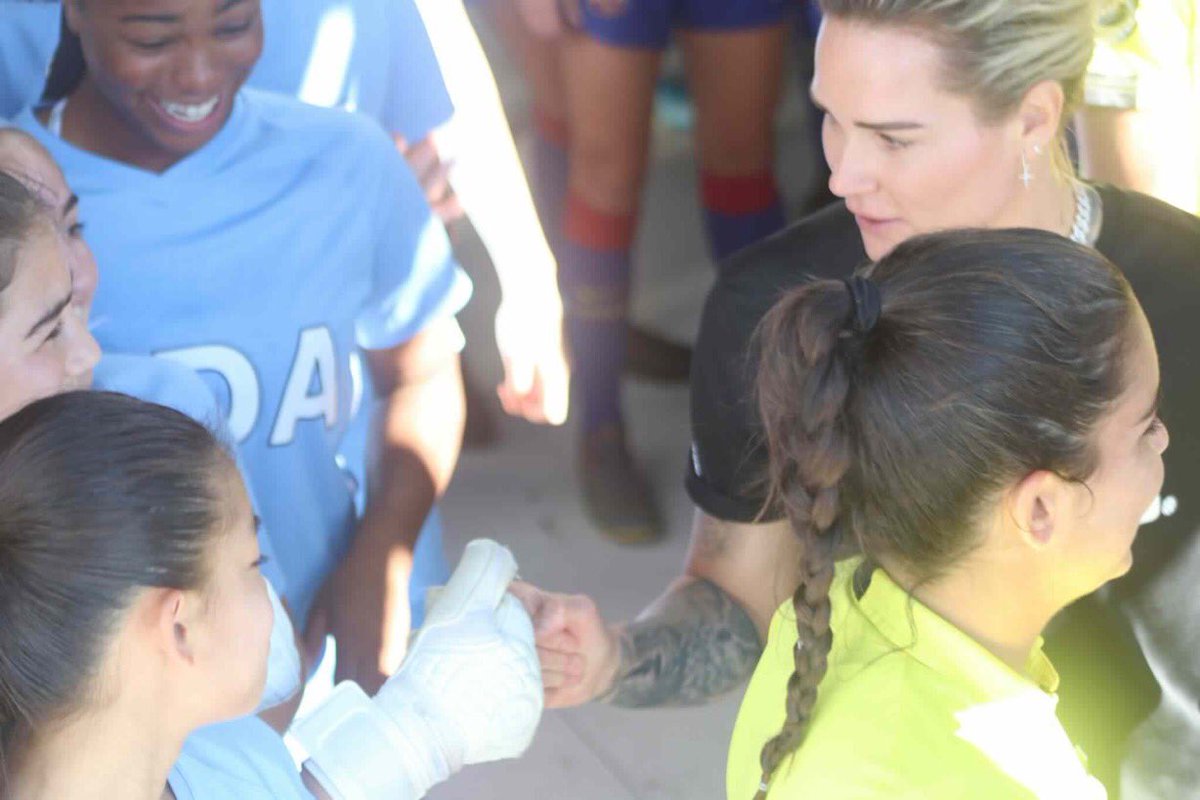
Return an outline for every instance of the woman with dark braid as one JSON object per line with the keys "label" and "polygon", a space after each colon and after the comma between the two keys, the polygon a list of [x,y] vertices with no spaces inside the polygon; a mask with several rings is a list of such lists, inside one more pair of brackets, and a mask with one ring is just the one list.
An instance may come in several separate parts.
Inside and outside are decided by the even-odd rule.
{"label": "woman with dark braid", "polygon": [[1158,417],[1159,369],[1151,329],[1124,276],[1096,251],[1045,231],[970,230],[914,237],[848,280],[818,280],[790,292],[766,315],[759,329],[758,399],[770,458],[770,490],[801,540],[800,586],[774,617],[766,647],[738,717],[727,771],[730,799],[852,798],[995,799],[1105,798],[1055,716],[1057,675],[1041,648],[1041,632],[1058,610],[1129,570],[1137,523],[1162,487],[1168,433]]}
{"label": "woman with dark braid", "polygon": [[1124,271],[1155,333],[1163,368],[1163,403],[1173,434],[1165,485],[1145,517],[1132,572],[1070,607],[1047,633],[1047,648],[1064,677],[1058,714],[1111,794],[1131,800],[1200,797],[1200,625],[1200,592],[1200,400],[1200,350],[1196,348],[1200,284],[1200,219],[1142,194],[1079,181],[1066,154],[1066,127],[1080,101],[1096,35],[1094,0],[820,0],[823,14],[810,93],[823,112],[823,145],[831,171],[830,190],[842,200],[729,258],[709,296],[699,326],[691,372],[691,450],[687,459],[686,488],[696,507],[690,545],[681,574],[635,619],[609,623],[588,599],[522,589],[537,615],[549,706],[575,705],[597,699],[623,708],[698,703],[741,688],[758,662],[774,610],[795,588],[792,566],[799,546],[782,510],[763,492],[768,460],[754,397],[750,338],[782,292],[817,277],[841,279],[915,235],[956,228],[1039,228],[1088,244]]}

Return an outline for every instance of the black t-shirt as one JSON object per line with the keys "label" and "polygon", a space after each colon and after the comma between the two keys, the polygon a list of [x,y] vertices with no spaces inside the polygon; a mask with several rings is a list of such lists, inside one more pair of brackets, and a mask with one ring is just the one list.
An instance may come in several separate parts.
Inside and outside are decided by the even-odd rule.
{"label": "black t-shirt", "polygon": [[[1133,618],[1138,640],[1158,682],[1183,691],[1193,721],[1200,716],[1200,567],[1200,463],[1200,219],[1142,194],[1101,186],[1102,226],[1096,248],[1125,272],[1151,324],[1159,353],[1163,385],[1162,416],[1171,433],[1171,444],[1165,455],[1166,477],[1161,496],[1134,545],[1134,571],[1113,586],[1123,611]],[[693,358],[691,397],[693,444],[686,482],[690,496],[701,510],[719,519],[743,522],[780,518],[779,510],[765,508],[766,452],[754,399],[754,332],[760,320],[783,292],[814,277],[843,279],[868,261],[856,224],[840,202],[735,255],[725,266],[707,301]],[[1192,721],[1192,739],[1174,743],[1200,769],[1200,731]],[[1069,677],[1064,670],[1064,691]]]}

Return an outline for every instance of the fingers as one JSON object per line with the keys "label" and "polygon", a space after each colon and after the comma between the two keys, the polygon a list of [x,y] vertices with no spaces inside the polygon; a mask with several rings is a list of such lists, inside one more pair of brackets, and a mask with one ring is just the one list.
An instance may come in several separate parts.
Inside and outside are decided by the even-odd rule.
{"label": "fingers", "polygon": [[542,414],[548,424],[558,426],[565,423],[568,415],[570,390],[570,373],[566,358],[560,347],[547,367],[539,371],[539,375],[542,392]]}
{"label": "fingers", "polygon": [[581,681],[585,674],[586,662],[581,654],[564,652],[538,647],[537,649],[545,685],[555,688],[576,685]]}
{"label": "fingers", "polygon": [[506,413],[512,416],[523,418],[534,424],[544,424],[546,420],[542,408],[541,383],[538,371],[528,359],[503,357],[504,369],[504,381],[497,388],[497,394]]}
{"label": "fingers", "polygon": [[546,594],[528,582],[517,580],[509,584],[508,591],[518,599],[526,609],[532,619],[536,620],[541,606]]}
{"label": "fingers", "polygon": [[505,412],[512,416],[521,417],[534,424],[561,425],[565,423],[569,408],[569,372],[564,361],[558,362],[556,357],[551,357],[546,364],[536,366],[524,365],[517,359],[505,359],[505,381],[497,387],[497,393]]}
{"label": "fingers", "polygon": [[509,591],[522,603],[532,619],[538,646],[567,651],[578,650],[578,640],[568,628],[571,608],[578,605],[581,599],[589,603],[587,598],[550,593],[541,590],[526,582],[514,581],[509,587]]}

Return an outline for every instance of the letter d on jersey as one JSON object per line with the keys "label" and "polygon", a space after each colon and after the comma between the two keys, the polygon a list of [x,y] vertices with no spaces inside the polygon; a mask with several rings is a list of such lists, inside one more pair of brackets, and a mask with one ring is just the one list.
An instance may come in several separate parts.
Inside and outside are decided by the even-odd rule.
{"label": "letter d on jersey", "polygon": [[[338,381],[336,348],[330,331],[324,325],[300,330],[295,355],[289,371],[269,438],[271,447],[291,444],[299,421],[323,418],[327,428],[335,427],[338,420]],[[253,362],[241,352],[226,345],[203,345],[158,352],[157,356],[170,359],[199,372],[214,372],[226,383],[229,393],[228,428],[235,442],[241,444],[251,435],[258,420],[262,401],[262,383]]]}
{"label": "letter d on jersey", "polygon": [[261,403],[261,395],[259,381],[253,365],[247,357],[234,348],[222,345],[207,345],[157,352],[157,356],[176,361],[198,372],[209,371],[217,373],[228,385],[230,400],[230,407],[227,421],[230,433],[236,443],[241,443],[249,436],[257,420]]}

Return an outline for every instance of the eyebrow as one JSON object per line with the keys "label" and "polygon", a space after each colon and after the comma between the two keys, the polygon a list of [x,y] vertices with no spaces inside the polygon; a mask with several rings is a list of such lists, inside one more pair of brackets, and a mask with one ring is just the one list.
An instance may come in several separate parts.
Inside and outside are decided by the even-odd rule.
{"label": "eyebrow", "polygon": [[66,218],[79,203],[79,197],[75,194],[71,194],[64,204],[61,213],[62,217]]}
{"label": "eyebrow", "polygon": [[125,23],[157,23],[168,24],[177,22],[181,19],[181,15],[177,14],[131,14],[120,17],[120,22]]}
{"label": "eyebrow", "polygon": [[[923,123],[912,121],[899,120],[901,121],[875,122],[855,121],[854,125],[859,128],[873,131],[882,132],[920,129],[926,127]],[[819,101],[810,88],[809,96],[812,103],[820,113],[830,113],[826,107]]]}
{"label": "eyebrow", "polygon": [[31,338],[43,327],[58,318],[68,306],[73,296],[69,291],[65,298],[58,302],[31,327],[25,338],[27,340]]}

